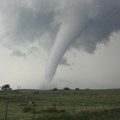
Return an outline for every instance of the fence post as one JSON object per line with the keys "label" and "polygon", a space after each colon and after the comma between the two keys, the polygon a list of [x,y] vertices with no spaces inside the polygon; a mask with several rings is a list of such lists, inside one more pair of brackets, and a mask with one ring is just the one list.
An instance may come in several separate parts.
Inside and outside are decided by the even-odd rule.
{"label": "fence post", "polygon": [[35,102],[33,105],[34,108],[33,109],[33,120],[35,120]]}
{"label": "fence post", "polygon": [[5,115],[5,120],[7,120],[7,118],[8,106],[9,101],[7,101],[6,104]]}
{"label": "fence post", "polygon": [[96,110],[97,106],[95,102],[95,113],[97,110],[97,108]]}
{"label": "fence post", "polygon": [[105,110],[105,103],[103,103],[103,110]]}
{"label": "fence post", "polygon": [[111,111],[111,109],[112,106],[110,102],[109,107]]}
{"label": "fence post", "polygon": [[73,106],[73,112],[75,112],[75,103]]}
{"label": "fence post", "polygon": [[86,113],[88,109],[88,105],[86,103]]}

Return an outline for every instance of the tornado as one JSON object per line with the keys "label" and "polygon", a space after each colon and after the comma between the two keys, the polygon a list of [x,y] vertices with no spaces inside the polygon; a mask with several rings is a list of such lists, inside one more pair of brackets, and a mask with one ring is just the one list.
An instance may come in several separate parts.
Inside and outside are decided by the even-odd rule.
{"label": "tornado", "polygon": [[56,72],[57,68],[57,67],[65,53],[69,47],[80,35],[81,34],[85,31],[85,29],[89,27],[90,24],[92,24],[89,20],[89,25],[88,23],[83,26],[79,27],[81,26],[77,26],[78,23],[75,24],[77,25],[73,24],[69,24],[61,26],[56,38],[56,41],[52,50],[49,58],[47,67],[46,72],[45,79],[49,81],[51,81],[53,78]]}

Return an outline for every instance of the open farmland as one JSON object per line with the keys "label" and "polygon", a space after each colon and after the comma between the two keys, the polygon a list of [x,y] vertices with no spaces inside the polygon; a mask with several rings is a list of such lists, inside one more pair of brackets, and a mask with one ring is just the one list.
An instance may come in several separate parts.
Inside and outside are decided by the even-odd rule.
{"label": "open farmland", "polygon": [[120,118],[120,114],[119,116],[120,110],[120,89],[99,90],[91,90],[88,89],[84,90],[55,90],[57,91],[49,90],[22,90],[4,91],[0,91],[0,120],[5,120],[3,119],[10,120],[67,120],[65,119],[72,120],[77,120],[81,119],[86,120],[99,120],[101,119],[106,120],[110,119],[111,120],[119,120]]}

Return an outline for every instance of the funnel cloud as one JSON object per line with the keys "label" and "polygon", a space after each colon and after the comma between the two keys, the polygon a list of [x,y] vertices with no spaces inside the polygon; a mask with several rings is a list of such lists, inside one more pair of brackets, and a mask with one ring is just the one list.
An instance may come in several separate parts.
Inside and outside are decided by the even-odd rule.
{"label": "funnel cloud", "polygon": [[[96,46],[101,43],[105,44],[109,42],[109,38],[111,34],[120,30],[120,0],[19,0],[21,1],[15,0],[0,0],[0,43],[9,48],[13,50],[14,55],[24,56],[27,52],[29,53],[31,49],[36,47],[31,45],[36,44],[40,45],[35,48],[42,47],[47,51],[51,51],[49,55],[48,63],[46,67],[45,75],[45,79],[51,81],[53,78],[57,69],[58,65],[62,60],[64,55],[69,48],[73,48],[79,50],[83,50],[87,52],[92,54],[96,50]],[[22,48],[29,46],[28,51],[27,51]],[[67,62],[65,60],[65,65]]]}

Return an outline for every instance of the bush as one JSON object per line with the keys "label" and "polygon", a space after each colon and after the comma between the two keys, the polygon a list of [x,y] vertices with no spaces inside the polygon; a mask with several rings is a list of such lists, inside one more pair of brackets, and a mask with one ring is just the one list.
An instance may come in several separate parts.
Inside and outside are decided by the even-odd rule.
{"label": "bush", "polygon": [[87,91],[91,90],[89,89],[91,88],[86,88]]}
{"label": "bush", "polygon": [[53,88],[53,91],[58,91],[58,89],[57,88]]}
{"label": "bush", "polygon": [[66,87],[65,86],[64,90],[70,90],[70,88]]}
{"label": "bush", "polygon": [[79,88],[75,88],[75,91],[81,90]]}

